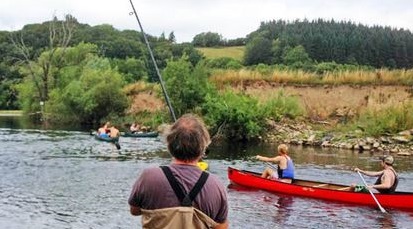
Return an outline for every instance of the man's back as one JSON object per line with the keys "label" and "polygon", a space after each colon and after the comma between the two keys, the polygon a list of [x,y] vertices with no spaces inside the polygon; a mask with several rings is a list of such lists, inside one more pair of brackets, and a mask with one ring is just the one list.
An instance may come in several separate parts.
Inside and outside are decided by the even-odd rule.
{"label": "man's back", "polygon": [[[129,205],[137,206],[142,209],[149,210],[177,207],[181,205],[172,188],[162,170],[158,167],[150,168],[144,170],[141,176],[134,185],[132,193],[129,199]],[[226,220],[228,212],[227,200],[225,188],[215,175],[214,177],[211,173],[204,186],[196,197],[193,205],[218,223],[222,223]],[[170,167],[173,174],[178,181],[183,186],[182,188],[187,192],[192,189],[194,185],[198,180],[202,172],[200,169],[195,166],[189,165],[183,165],[173,164]]]}

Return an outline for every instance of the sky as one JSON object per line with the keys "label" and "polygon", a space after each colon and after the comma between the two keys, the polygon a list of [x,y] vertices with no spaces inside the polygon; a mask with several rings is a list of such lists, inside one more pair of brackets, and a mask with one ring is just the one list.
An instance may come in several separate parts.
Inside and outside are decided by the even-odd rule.
{"label": "sky", "polygon": [[[413,0],[173,0],[132,0],[144,30],[148,35],[159,36],[162,32],[167,36],[173,31],[178,42],[191,42],[194,36],[203,32],[212,32],[220,34],[224,39],[233,39],[243,37],[258,29],[261,22],[280,19],[292,21],[298,19],[306,19],[311,20],[320,18],[325,19],[344,20],[371,26],[376,25],[407,29],[413,32]],[[73,15],[79,22],[93,26],[103,24],[109,24],[120,30],[129,29],[140,30],[135,16],[130,14],[132,10],[130,0],[0,0],[0,30],[12,31],[19,30],[26,24],[39,23],[50,20],[55,16],[62,20],[67,13]]]}

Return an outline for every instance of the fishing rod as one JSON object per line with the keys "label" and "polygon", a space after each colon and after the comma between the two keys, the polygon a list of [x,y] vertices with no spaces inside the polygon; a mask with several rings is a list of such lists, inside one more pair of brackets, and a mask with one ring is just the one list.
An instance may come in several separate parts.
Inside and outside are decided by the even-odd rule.
{"label": "fishing rod", "polygon": [[134,11],[130,13],[130,15],[134,14],[138,23],[143,36],[145,42],[149,52],[151,59],[155,67],[155,68],[163,93],[164,96],[170,112],[172,118],[174,122],[176,121],[176,117],[172,106],[168,95],[164,84],[163,80],[156,62],[151,48],[149,44],[148,40],[144,31],[133,3],[132,0],[129,0],[133,10]]}

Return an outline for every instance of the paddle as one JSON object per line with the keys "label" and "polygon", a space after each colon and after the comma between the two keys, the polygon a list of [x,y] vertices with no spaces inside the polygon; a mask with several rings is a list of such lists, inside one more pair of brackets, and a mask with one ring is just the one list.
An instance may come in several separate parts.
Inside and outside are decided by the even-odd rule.
{"label": "paddle", "polygon": [[277,171],[279,169],[277,167],[272,164],[268,162],[265,162],[268,166]]}
{"label": "paddle", "polygon": [[119,149],[120,151],[121,147],[118,141],[115,141],[114,143],[118,151]]}
{"label": "paddle", "polygon": [[359,175],[363,182],[366,187],[370,193],[372,197],[375,201],[379,208],[382,213],[386,213],[386,211],[380,204],[373,193],[369,188],[367,188],[367,184],[365,180],[359,171],[357,171],[358,175]]}

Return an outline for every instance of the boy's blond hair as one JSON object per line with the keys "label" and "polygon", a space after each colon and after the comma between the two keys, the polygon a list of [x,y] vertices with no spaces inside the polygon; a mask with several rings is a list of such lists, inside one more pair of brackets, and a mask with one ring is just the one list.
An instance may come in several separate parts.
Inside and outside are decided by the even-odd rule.
{"label": "boy's blond hair", "polygon": [[278,147],[278,152],[281,152],[283,154],[287,154],[288,150],[288,146],[285,144],[280,144]]}

